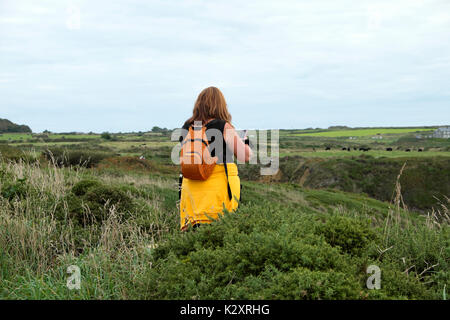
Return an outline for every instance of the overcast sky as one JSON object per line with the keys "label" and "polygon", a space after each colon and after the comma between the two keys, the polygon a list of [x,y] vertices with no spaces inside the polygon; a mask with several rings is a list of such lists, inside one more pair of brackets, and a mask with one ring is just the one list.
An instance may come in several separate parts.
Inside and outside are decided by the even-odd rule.
{"label": "overcast sky", "polygon": [[155,126],[177,128],[190,116],[197,95],[205,87],[213,85],[219,87],[226,97],[234,124],[239,128],[292,128],[325,127],[332,125],[365,126],[409,126],[450,124],[450,0],[444,0],[306,0],[208,1],[98,0],[0,0],[0,117],[28,125],[37,133],[46,129],[56,132],[67,131],[146,131]]}

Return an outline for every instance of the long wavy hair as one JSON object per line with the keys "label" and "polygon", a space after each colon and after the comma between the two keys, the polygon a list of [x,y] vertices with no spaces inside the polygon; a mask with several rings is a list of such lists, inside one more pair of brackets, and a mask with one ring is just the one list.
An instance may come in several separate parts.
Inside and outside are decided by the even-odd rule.
{"label": "long wavy hair", "polygon": [[228,111],[226,102],[223,94],[218,88],[214,87],[208,87],[200,92],[198,97],[194,106],[193,113],[192,117],[187,120],[188,123],[191,123],[195,121],[200,121],[205,122],[209,119],[219,119],[224,120],[231,124],[232,117]]}

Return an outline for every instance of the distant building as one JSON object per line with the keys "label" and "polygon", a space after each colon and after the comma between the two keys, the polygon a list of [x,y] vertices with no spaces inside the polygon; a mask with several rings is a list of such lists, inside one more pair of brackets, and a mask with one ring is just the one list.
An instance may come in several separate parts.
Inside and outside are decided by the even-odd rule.
{"label": "distant building", "polygon": [[441,127],[434,131],[433,135],[431,136],[434,138],[450,138],[450,126],[446,127]]}

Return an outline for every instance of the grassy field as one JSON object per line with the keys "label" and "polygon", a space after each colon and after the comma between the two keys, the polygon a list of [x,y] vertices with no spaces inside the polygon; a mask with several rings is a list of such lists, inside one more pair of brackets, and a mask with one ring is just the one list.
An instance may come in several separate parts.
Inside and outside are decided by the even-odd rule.
{"label": "grassy field", "polygon": [[309,158],[329,158],[336,157],[340,158],[353,157],[357,157],[361,155],[368,155],[377,158],[385,157],[390,158],[406,158],[439,157],[450,157],[450,151],[429,151],[425,152],[411,151],[412,152],[399,151],[370,150],[366,152],[360,151],[347,151],[337,150],[319,151],[305,150],[299,151],[291,150],[293,151],[280,152],[280,157],[296,155]]}
{"label": "grassy field", "polygon": [[121,151],[126,149],[137,148],[144,150],[147,149],[169,146],[171,147],[175,145],[176,143],[169,141],[146,141],[142,142],[130,141],[125,140],[127,141],[119,141],[103,142],[99,145],[104,146],[112,149],[117,151]]}
{"label": "grassy field", "polygon": [[4,134],[0,134],[0,141],[3,140],[3,141],[14,140],[25,140],[33,138],[31,134],[17,133],[2,133]]}
{"label": "grassy field", "polygon": [[[92,135],[86,134],[47,134],[46,136],[48,140],[59,139],[76,140],[99,139],[101,135],[90,134]],[[25,141],[33,139],[37,139],[42,138],[43,135],[40,135],[36,136],[32,134],[14,133],[2,133],[4,134],[0,134],[0,140],[7,141],[9,140],[12,141],[24,140]]]}
{"label": "grassy field", "polygon": [[[440,215],[426,217],[398,208],[396,204],[385,203],[360,195],[330,190],[305,189],[289,184],[270,185],[254,182],[244,182],[244,198],[237,213],[224,213],[221,220],[194,232],[180,233],[178,229],[176,174],[158,176],[130,170],[61,169],[53,166],[2,162],[0,166],[1,177],[0,202],[0,298],[5,299],[317,299],[443,299],[450,278],[448,252],[450,237],[447,219],[448,211],[441,210]],[[367,265],[378,265],[382,271],[382,285],[380,290],[369,290],[365,285]],[[80,267],[82,277],[80,290],[69,290],[66,285],[69,265]],[[106,205],[101,199],[107,193],[111,199]]]}
{"label": "grassy field", "polygon": [[431,132],[436,129],[424,128],[371,128],[369,129],[364,129],[342,130],[333,130],[321,132],[301,133],[295,133],[291,135],[298,136],[307,136],[330,137],[355,137],[368,136],[385,135],[409,133],[420,133]]}
{"label": "grassy field", "polygon": [[44,148],[50,146],[66,146],[75,145],[83,143],[82,141],[65,141],[63,142],[32,142],[34,143],[26,142],[20,142],[10,143],[11,146],[15,146],[21,148],[25,148],[29,147],[31,148],[35,147]]}
{"label": "grassy field", "polygon": [[62,139],[62,138],[70,140],[71,139],[97,139],[101,136],[100,135],[92,134],[50,134],[48,135],[49,139]]}
{"label": "grassy field", "polygon": [[[450,139],[417,139],[410,132],[396,133],[379,142],[364,135],[352,140],[337,136],[296,136],[297,129],[280,135],[280,169],[276,176],[260,176],[258,165],[238,167],[242,183],[242,200],[236,213],[227,213],[213,224],[183,233],[179,231],[178,196],[177,183],[179,168],[170,162],[171,147],[170,134],[112,134],[110,141],[95,134],[85,139],[81,135],[73,136],[78,141],[61,141],[62,135],[54,134],[45,140],[18,141],[17,136],[0,144],[0,299],[356,299],[446,299],[450,282],[449,174],[450,166]],[[368,265],[378,265],[381,270],[381,290],[369,290],[366,285]],[[82,278],[80,290],[69,290],[66,285],[69,265],[79,266]],[[370,151],[341,151],[342,147],[371,147]],[[384,151],[391,146],[395,151]]]}

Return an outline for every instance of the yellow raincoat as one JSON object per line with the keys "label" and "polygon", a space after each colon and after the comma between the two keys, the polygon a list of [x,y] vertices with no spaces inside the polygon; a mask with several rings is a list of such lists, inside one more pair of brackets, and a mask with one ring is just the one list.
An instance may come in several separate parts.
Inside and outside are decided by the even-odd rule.
{"label": "yellow raincoat", "polygon": [[210,223],[214,220],[219,218],[219,214],[223,212],[224,207],[229,211],[237,210],[238,204],[235,198],[240,199],[240,179],[238,175],[238,169],[236,163],[227,163],[228,175],[229,182],[233,198],[230,202],[227,189],[227,178],[225,173],[224,164],[217,164],[214,168],[213,172],[207,180],[191,180],[183,177],[181,192],[180,207],[181,230],[185,230],[190,224],[194,225],[198,223]]}

